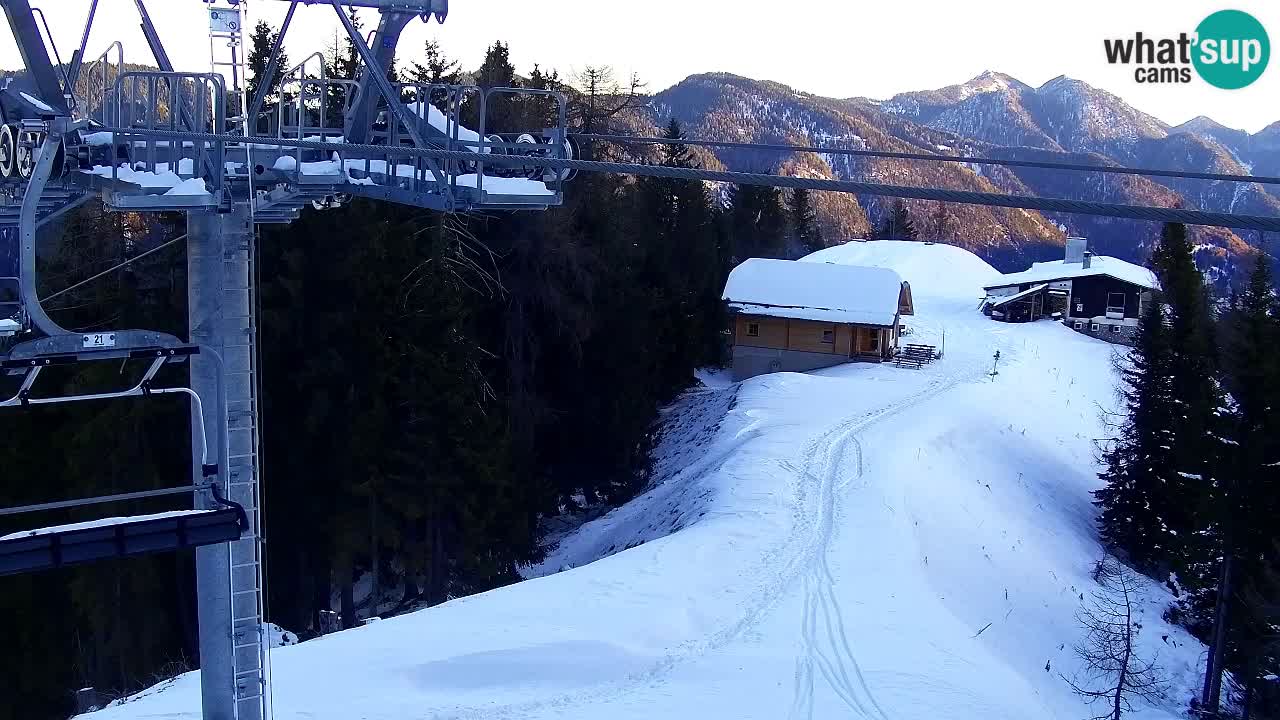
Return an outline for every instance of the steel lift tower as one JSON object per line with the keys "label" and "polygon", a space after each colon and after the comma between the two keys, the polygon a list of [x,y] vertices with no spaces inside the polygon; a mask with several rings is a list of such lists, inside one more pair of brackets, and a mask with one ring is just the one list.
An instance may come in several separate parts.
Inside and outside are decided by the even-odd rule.
{"label": "steel lift tower", "polygon": [[[330,208],[356,196],[448,212],[545,209],[560,204],[568,170],[547,168],[539,161],[571,159],[564,98],[558,93],[499,88],[392,83],[386,77],[400,34],[411,21],[446,20],[448,0],[223,0],[219,5],[189,1],[193,18],[209,23],[210,68],[197,71],[175,70],[143,0],[133,0],[155,70],[128,70],[119,41],[87,63],[85,52],[99,2],[91,1],[80,44],[63,63],[43,14],[26,0],[0,0],[27,73],[0,86],[0,371],[17,390],[0,397],[1,408],[179,393],[191,398],[192,480],[167,489],[0,509],[3,516],[166,495],[192,495],[192,511],[42,529],[16,540],[0,540],[0,574],[27,572],[116,557],[196,547],[203,717],[207,720],[260,720],[270,715],[268,641],[263,630],[262,526],[255,268],[256,225],[293,221],[304,207]],[[136,329],[77,334],[60,326],[42,307],[38,294],[37,237],[64,213],[96,197],[112,211],[187,213],[188,337]],[[301,4],[331,8],[360,58],[356,78],[332,78],[318,53],[292,68],[279,68],[281,44]],[[138,381],[119,391],[75,396],[41,395],[37,380],[48,367],[100,361],[132,362],[142,367]],[[285,1],[290,5],[264,75],[280,78],[279,94],[269,104],[265,80],[252,98],[246,92],[244,31],[251,5]],[[492,127],[488,115],[496,95],[537,95],[554,127]],[[380,22],[368,43],[345,14],[344,6],[377,11]],[[189,363],[189,387],[160,387],[155,377],[167,363]]]}

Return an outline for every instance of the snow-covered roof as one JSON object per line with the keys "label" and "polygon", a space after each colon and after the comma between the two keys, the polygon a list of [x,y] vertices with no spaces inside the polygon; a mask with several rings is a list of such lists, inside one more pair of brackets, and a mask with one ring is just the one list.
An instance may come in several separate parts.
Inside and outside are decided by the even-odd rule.
{"label": "snow-covered roof", "polygon": [[895,321],[904,284],[900,276],[891,269],[837,264],[752,258],[735,268],[729,276],[723,296],[732,309],[747,313],[828,322],[891,326]]}
{"label": "snow-covered roof", "polygon": [[1041,284],[1016,294],[1001,298],[992,303],[992,307],[998,307],[1021,299],[1035,294],[1046,289],[1049,284]]}
{"label": "snow-covered roof", "polygon": [[1034,263],[1030,269],[1021,272],[1003,275],[999,280],[985,286],[986,289],[1075,278],[1103,275],[1151,289],[1159,289],[1158,281],[1150,270],[1129,262],[1108,256],[1093,256],[1090,267],[1086,268],[1081,262],[1068,263],[1063,260]]}
{"label": "snow-covered roof", "polygon": [[125,524],[129,524],[185,516],[191,516],[205,514],[215,511],[209,510],[181,510],[136,516],[114,517],[22,531],[0,536],[0,541],[13,540],[51,534],[57,534],[75,531],[102,528]]}

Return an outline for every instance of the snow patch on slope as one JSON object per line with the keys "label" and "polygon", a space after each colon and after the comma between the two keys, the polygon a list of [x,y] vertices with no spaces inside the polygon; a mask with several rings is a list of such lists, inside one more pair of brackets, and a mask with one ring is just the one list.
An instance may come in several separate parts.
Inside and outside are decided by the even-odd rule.
{"label": "snow patch on slope", "polygon": [[690,391],[661,412],[661,435],[652,454],[653,464],[650,487],[636,499],[589,523],[559,541],[543,561],[521,572],[527,578],[540,577],[595,561],[624,550],[676,532],[703,517],[714,502],[714,489],[704,481],[740,443],[732,443],[725,447],[714,447],[722,422],[733,406],[738,387],[732,384]]}

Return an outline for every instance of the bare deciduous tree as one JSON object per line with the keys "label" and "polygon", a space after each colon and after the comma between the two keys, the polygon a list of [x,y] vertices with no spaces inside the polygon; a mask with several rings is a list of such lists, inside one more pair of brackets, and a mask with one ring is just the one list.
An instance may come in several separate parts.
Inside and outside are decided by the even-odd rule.
{"label": "bare deciduous tree", "polygon": [[1108,708],[1105,713],[1094,716],[1091,720],[1120,720],[1123,713],[1132,711],[1131,700],[1136,699],[1154,702],[1161,698],[1164,683],[1154,659],[1142,658],[1137,646],[1137,639],[1142,626],[1141,619],[1135,616],[1135,606],[1140,581],[1136,574],[1110,557],[1100,560],[1093,573],[1101,588],[1092,594],[1090,602],[1078,612],[1077,618],[1087,631],[1084,640],[1073,648],[1084,665],[1073,679],[1062,676],[1076,693],[1090,704],[1105,702]]}

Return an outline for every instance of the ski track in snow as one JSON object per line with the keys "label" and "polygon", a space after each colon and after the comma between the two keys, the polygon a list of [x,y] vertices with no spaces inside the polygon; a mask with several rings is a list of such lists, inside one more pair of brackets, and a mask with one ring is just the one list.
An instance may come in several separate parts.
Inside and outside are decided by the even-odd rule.
{"label": "ski track in snow", "polygon": [[[964,382],[978,379],[981,373],[970,367],[967,371],[936,381],[922,392],[884,409],[851,418],[816,439],[806,453],[808,462],[803,475],[817,483],[820,499],[814,519],[817,541],[807,565],[804,580],[804,613],[800,625],[803,650],[796,662],[794,699],[789,716],[791,720],[814,718],[814,667],[818,669],[830,688],[851,711],[868,720],[890,720],[890,716],[877,701],[862,671],[846,632],[843,611],[828,560],[841,493],[863,477],[864,469],[863,447],[859,435],[869,427],[939,395]],[[819,463],[818,475],[812,466]],[[822,628],[819,633],[819,615]]]}

